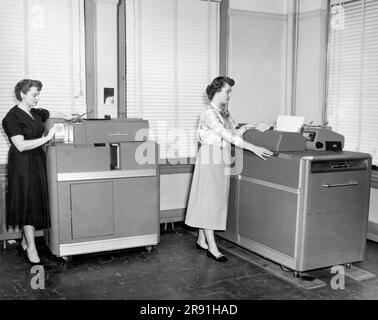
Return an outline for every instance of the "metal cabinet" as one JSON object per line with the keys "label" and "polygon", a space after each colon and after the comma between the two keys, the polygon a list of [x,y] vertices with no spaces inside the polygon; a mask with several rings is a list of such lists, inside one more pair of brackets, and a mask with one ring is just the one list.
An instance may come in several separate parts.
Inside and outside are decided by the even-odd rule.
{"label": "metal cabinet", "polygon": [[[367,232],[370,191],[371,158],[368,154],[353,152],[306,152],[287,153],[284,158],[274,157],[265,162],[250,154],[244,153],[243,170],[240,175],[231,178],[227,227],[226,232],[220,232],[219,235],[229,240],[295,271],[304,271],[364,260]],[[272,172],[277,173],[276,177]]]}
{"label": "metal cabinet", "polygon": [[[152,141],[137,141],[133,139],[138,121],[132,121],[130,130],[128,120],[122,121],[118,119],[114,127],[110,121],[95,121],[82,124],[74,133],[74,139],[72,143],[64,143],[56,142],[49,145],[46,152],[51,219],[51,227],[47,239],[47,243],[52,253],[60,258],[78,254],[145,246],[149,249],[160,242],[159,201],[159,182],[158,145]],[[139,149],[146,150],[150,155],[148,161],[140,161],[137,157],[137,152],[144,153]],[[79,143],[75,143],[75,132],[79,134]],[[141,128],[145,131],[145,122]]]}

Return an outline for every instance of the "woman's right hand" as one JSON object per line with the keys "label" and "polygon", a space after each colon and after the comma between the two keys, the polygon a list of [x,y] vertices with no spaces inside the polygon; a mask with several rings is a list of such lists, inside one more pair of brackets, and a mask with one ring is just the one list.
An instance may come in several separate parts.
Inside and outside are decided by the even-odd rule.
{"label": "woman's right hand", "polygon": [[261,147],[251,144],[247,147],[248,150],[252,152],[257,156],[264,160],[266,160],[270,157],[273,156],[273,152],[265,148]]}
{"label": "woman's right hand", "polygon": [[56,132],[61,131],[55,126],[54,126],[51,128],[50,129],[47,135],[46,136],[46,137],[48,140],[49,141],[53,138]]}

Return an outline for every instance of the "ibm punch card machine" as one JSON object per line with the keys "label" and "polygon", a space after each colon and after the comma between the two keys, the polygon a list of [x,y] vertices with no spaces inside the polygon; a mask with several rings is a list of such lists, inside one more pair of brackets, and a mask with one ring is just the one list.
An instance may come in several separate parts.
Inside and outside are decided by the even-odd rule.
{"label": "ibm punch card machine", "polygon": [[343,264],[347,265],[364,259],[367,230],[370,191],[371,155],[363,153],[343,151],[344,137],[334,132],[329,128],[306,126],[301,133],[285,132],[270,130],[264,132],[249,130],[244,135],[245,141],[273,150],[274,156],[264,161],[247,151],[243,151],[241,160],[243,165],[241,172],[231,177],[228,218],[226,231],[218,235],[278,263],[292,270],[296,273],[309,270]]}
{"label": "ibm punch card machine", "polygon": [[156,143],[148,140],[148,121],[140,119],[85,119],[75,123],[69,123],[56,119],[49,119],[46,125],[46,131],[53,126],[60,126],[62,130],[57,133],[54,140],[46,147],[47,166],[51,221],[51,228],[46,241],[52,253],[67,260],[68,256],[86,253],[145,246],[149,250],[159,242],[159,195],[158,152]]}

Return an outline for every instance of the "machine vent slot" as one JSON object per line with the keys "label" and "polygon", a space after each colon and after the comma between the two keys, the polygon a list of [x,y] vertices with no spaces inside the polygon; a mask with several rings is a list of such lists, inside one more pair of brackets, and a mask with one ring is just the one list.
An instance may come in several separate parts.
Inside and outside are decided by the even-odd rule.
{"label": "machine vent slot", "polygon": [[350,171],[362,170],[366,170],[367,166],[368,166],[368,162],[364,160],[343,160],[339,159],[341,160],[321,161],[314,161],[311,166],[311,173],[333,172]]}
{"label": "machine vent slot", "polygon": [[351,168],[352,164],[351,165],[351,161],[334,161],[330,163],[330,164],[332,168],[333,169],[350,168]]}

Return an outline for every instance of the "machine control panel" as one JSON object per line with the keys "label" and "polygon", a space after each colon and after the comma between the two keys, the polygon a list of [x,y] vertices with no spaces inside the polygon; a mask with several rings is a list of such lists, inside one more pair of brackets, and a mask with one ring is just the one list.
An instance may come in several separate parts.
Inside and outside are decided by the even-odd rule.
{"label": "machine control panel", "polygon": [[315,138],[316,134],[316,132],[308,131],[303,131],[303,134],[302,134],[306,141],[310,141],[313,142]]}
{"label": "machine control panel", "polygon": [[340,134],[333,131],[331,127],[325,126],[313,126],[307,125],[303,127],[302,135],[306,142],[306,150],[327,151],[342,151],[344,144],[344,137]]}

